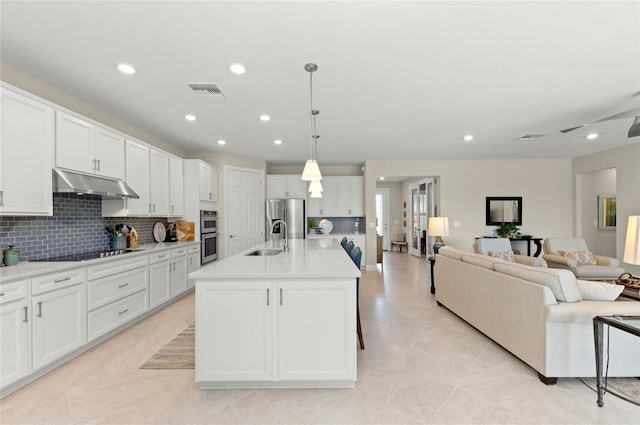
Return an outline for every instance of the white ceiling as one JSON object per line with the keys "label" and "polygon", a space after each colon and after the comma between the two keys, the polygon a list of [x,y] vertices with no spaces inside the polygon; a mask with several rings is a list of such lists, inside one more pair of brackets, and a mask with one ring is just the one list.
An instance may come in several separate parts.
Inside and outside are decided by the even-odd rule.
{"label": "white ceiling", "polygon": [[[640,2],[481,2],[183,2],[15,2],[1,1],[0,59],[11,66],[55,85],[190,152],[223,152],[266,160],[275,164],[300,164],[310,156],[309,75],[304,69],[305,62],[316,62],[320,68],[314,75],[314,107],[318,110],[319,164],[357,164],[369,159],[396,159],[574,157],[640,141],[626,138],[632,117],[590,126],[565,135],[557,130],[582,124],[640,106]],[[225,99],[198,99],[186,85],[190,83],[216,83],[225,95]],[[136,76],[126,76],[116,71],[117,62],[129,62],[137,68]],[[534,142],[514,142],[525,133],[550,133]],[[241,76],[230,73],[229,66],[236,61],[246,65],[247,73]],[[602,133],[596,141],[585,140],[588,130]],[[193,124],[183,119],[187,112],[199,117]],[[461,140],[467,132],[476,135],[472,143]],[[258,119],[264,112],[272,117],[267,124]],[[272,144],[276,137],[285,141],[280,147]],[[229,142],[223,148],[216,143],[219,138]]]}

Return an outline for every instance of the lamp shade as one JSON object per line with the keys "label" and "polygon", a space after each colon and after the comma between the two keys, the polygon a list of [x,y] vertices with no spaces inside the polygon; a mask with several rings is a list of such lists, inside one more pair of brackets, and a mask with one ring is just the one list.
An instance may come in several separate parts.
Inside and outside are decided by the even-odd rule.
{"label": "lamp shade", "polygon": [[323,192],[323,188],[320,180],[313,180],[309,182],[308,192],[314,193],[312,192]]}
{"label": "lamp shade", "polygon": [[623,261],[630,264],[640,265],[640,216],[629,216],[628,222],[625,246]]}
{"label": "lamp shade", "polygon": [[429,217],[428,226],[428,236],[449,236],[449,226],[448,217]]}
{"label": "lamp shade", "polygon": [[310,198],[322,198],[322,192],[320,191],[313,191],[315,192],[311,192]]}
{"label": "lamp shade", "polygon": [[317,161],[313,159],[310,159],[306,161],[303,172],[301,178],[303,180],[308,181],[321,180],[322,178]]}

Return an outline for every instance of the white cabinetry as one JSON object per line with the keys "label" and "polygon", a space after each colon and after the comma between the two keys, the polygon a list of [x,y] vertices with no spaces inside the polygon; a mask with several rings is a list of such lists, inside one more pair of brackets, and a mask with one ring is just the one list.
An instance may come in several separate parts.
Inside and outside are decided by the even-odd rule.
{"label": "white cabinetry", "polygon": [[149,308],[153,308],[169,300],[171,296],[171,289],[170,270],[171,266],[170,259],[170,253],[168,250],[157,253],[151,254],[149,258]]}
{"label": "white cabinetry", "polygon": [[146,255],[124,260],[118,260],[103,264],[87,267],[88,286],[87,295],[88,323],[88,340],[91,341],[99,337],[142,314],[148,310],[148,301],[147,290],[149,282],[149,274]]}
{"label": "white cabinetry", "polygon": [[322,198],[308,198],[308,216],[317,217],[360,217],[364,216],[364,181],[362,176],[327,176],[322,179],[322,183],[323,189]]}
{"label": "white cabinetry", "polygon": [[150,149],[150,201],[151,205],[150,210],[150,215],[155,216],[167,217],[170,211],[169,198],[169,156],[165,152],[155,149]]}
{"label": "white cabinetry", "polygon": [[301,180],[300,175],[267,175],[267,198],[306,198],[306,181]]}
{"label": "white cabinetry", "polygon": [[170,208],[169,215],[172,216],[180,217],[184,215],[184,171],[183,160],[177,157],[171,156],[169,158],[169,204]]}
{"label": "white cabinetry", "polygon": [[234,281],[200,284],[197,289],[196,306],[197,317],[196,338],[199,343],[196,352],[196,382],[219,381],[225,382],[252,381],[269,381],[273,379],[273,311],[277,300],[268,281],[240,282]]}
{"label": "white cabinetry", "polygon": [[56,111],[56,166],[84,173],[95,174],[121,180],[124,176],[124,138],[117,133],[95,125],[85,120],[61,111]]}
{"label": "white cabinetry", "polygon": [[85,269],[75,269],[32,279],[32,292],[31,307],[33,322],[32,328],[33,340],[33,370],[37,369],[62,357],[78,348],[82,347],[87,341],[87,313]]}
{"label": "white cabinetry", "polygon": [[[201,256],[200,245],[192,245],[188,247],[187,266],[187,273],[191,273],[195,271],[200,269],[201,263]],[[188,287],[191,288],[194,286],[194,279],[188,279]]]}
{"label": "white cabinetry", "polygon": [[334,176],[328,176],[323,178],[321,183],[323,187],[322,198],[309,198],[308,201],[307,216],[314,217],[332,217],[337,216],[337,208],[336,204],[337,200],[337,193],[338,177]]}
{"label": "white cabinetry", "polygon": [[[202,324],[196,328],[199,345],[196,351],[196,381],[203,383],[203,387],[212,386],[233,387],[235,382],[259,381],[288,386],[303,381],[319,383],[324,382],[354,381],[356,373],[355,344],[355,288],[352,280],[309,280],[294,279],[278,281],[222,281],[198,283],[196,301],[197,323]],[[274,364],[278,365],[277,370],[272,369]]]}
{"label": "white cabinetry", "polygon": [[2,340],[0,347],[0,389],[5,387],[30,373],[31,369],[31,316],[29,303],[26,297],[28,279],[0,284],[0,333]]}
{"label": "white cabinetry", "polygon": [[217,202],[217,173],[216,168],[203,162],[199,162],[199,192],[201,201],[206,201]]}
{"label": "white cabinetry", "polygon": [[171,296],[175,296],[187,290],[188,289],[187,278],[187,247],[173,248],[170,253],[171,259]]}
{"label": "white cabinetry", "polygon": [[52,108],[36,100],[8,89],[3,86],[0,89],[1,100],[0,115],[0,215],[52,215],[52,159],[53,137],[53,112]]}

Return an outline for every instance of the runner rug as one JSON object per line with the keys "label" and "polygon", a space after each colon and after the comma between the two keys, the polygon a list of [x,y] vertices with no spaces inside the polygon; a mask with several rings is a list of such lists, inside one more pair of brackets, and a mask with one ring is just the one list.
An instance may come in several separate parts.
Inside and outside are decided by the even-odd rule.
{"label": "runner rug", "polygon": [[195,324],[192,324],[183,331],[171,341],[156,353],[139,368],[143,369],[194,369],[195,365]]}

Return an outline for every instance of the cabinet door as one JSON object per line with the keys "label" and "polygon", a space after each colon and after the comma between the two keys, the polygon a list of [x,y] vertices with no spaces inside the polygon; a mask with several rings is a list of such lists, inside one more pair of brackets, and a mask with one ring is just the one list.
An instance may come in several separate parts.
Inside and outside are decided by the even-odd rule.
{"label": "cabinet door", "polygon": [[360,217],[364,216],[364,181],[362,176],[348,176],[349,198],[349,207],[347,212],[349,216]]}
{"label": "cabinet door", "polygon": [[323,189],[322,198],[322,216],[327,216],[332,217],[338,215],[337,211],[338,181],[339,177],[334,176],[323,177],[322,182]]}
{"label": "cabinet door", "polygon": [[267,198],[288,198],[288,179],[286,176],[274,175],[267,175]]}
{"label": "cabinet door", "polygon": [[170,207],[169,215],[180,217],[184,215],[184,175],[183,160],[175,157],[169,157],[169,175],[170,183],[169,187]]}
{"label": "cabinet door", "polygon": [[159,150],[151,149],[150,154],[150,187],[151,209],[151,215],[165,217],[169,215],[169,158],[167,154]]}
{"label": "cabinet door", "polygon": [[336,216],[344,217],[350,215],[350,205],[351,207],[349,184],[349,176],[344,176],[342,177],[337,177],[336,189],[336,193],[335,197],[336,201]]}
{"label": "cabinet door", "polygon": [[100,127],[95,127],[94,152],[96,163],[96,173],[103,176],[119,179],[124,179],[125,169],[125,164],[124,157],[125,153],[124,144],[124,138],[118,134]]}
{"label": "cabinet door", "polygon": [[172,267],[171,276],[171,295],[175,296],[183,292],[188,289],[187,280],[187,256],[183,256],[171,260]]}
{"label": "cabinet door", "polygon": [[53,110],[44,104],[12,91],[2,88],[0,92],[1,96],[0,117],[0,215],[52,215],[52,182]]}
{"label": "cabinet door", "polygon": [[26,300],[22,300],[17,302],[4,304],[0,307],[0,334],[2,337],[2,343],[0,346],[0,388],[4,388],[8,385],[27,375],[31,369],[31,330],[29,306]]}
{"label": "cabinet door", "polygon": [[[190,273],[200,269],[200,254],[199,252],[197,253],[193,253],[188,255],[188,264],[187,262],[188,273]],[[192,279],[188,279],[188,288],[192,288],[194,285],[194,280]]]}
{"label": "cabinet door", "polygon": [[300,176],[297,175],[293,176],[287,176],[287,197],[290,198],[302,198],[302,199],[306,198],[306,193],[307,188],[306,181],[301,180]]}
{"label": "cabinet door", "polygon": [[170,272],[171,264],[168,260],[149,265],[149,308],[152,308],[170,299],[171,295],[170,278]]}
{"label": "cabinet door", "polygon": [[320,217],[324,215],[323,204],[323,198],[311,198],[310,193],[308,193],[306,209],[307,209],[307,217]]}
{"label": "cabinet door", "polygon": [[149,180],[149,148],[146,146],[128,139],[125,146],[126,156],[126,183],[139,195],[139,199],[128,198],[126,201],[127,205],[127,213],[131,215],[149,215],[150,211]]}
{"label": "cabinet door", "polygon": [[32,297],[33,335],[33,368],[37,369],[60,358],[85,344],[87,340],[87,316],[86,283],[69,287],[45,293]]}
{"label": "cabinet door", "polygon": [[282,291],[282,299],[278,301],[278,330],[279,380],[331,380],[356,379],[356,325],[355,320],[356,314],[355,279],[340,281],[280,281],[279,286]]}
{"label": "cabinet door", "polygon": [[93,125],[81,119],[57,110],[56,115],[56,166],[86,173],[93,173],[97,168],[93,149],[94,129]]}
{"label": "cabinet door", "polygon": [[196,349],[196,381],[258,381],[271,380],[273,376],[272,310],[276,300],[269,282],[221,282],[211,283],[198,283],[196,301],[196,339],[198,343]]}

